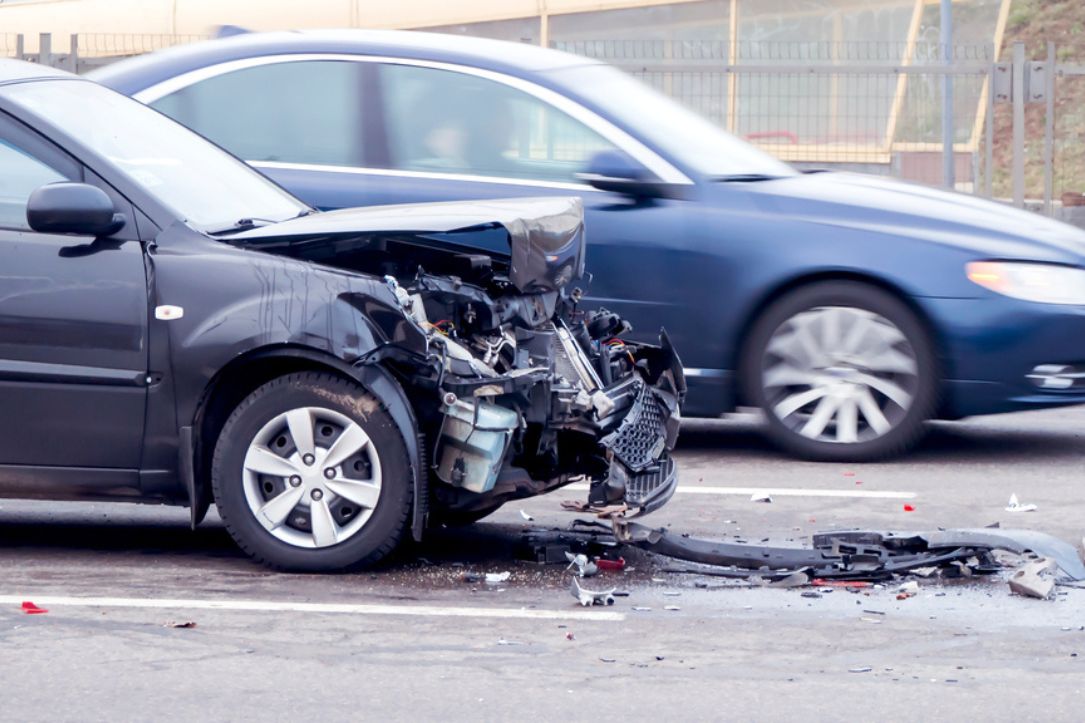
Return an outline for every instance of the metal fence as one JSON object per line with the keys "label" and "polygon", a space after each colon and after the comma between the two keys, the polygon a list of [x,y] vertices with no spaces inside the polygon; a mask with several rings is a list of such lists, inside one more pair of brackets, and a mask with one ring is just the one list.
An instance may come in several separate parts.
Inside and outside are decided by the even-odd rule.
{"label": "metal fence", "polygon": [[[610,62],[692,107],[724,127],[799,167],[827,167],[883,174],[934,185],[945,184],[946,152],[951,151],[955,187],[961,190],[1002,198],[1062,216],[1085,190],[1085,65],[1057,61],[1053,44],[1043,59],[1027,59],[1022,45],[1012,48],[1011,56],[1000,63],[992,44],[962,44],[954,46],[948,63],[938,43],[841,42],[737,43],[710,41],[618,40],[600,39],[552,44],[555,48]],[[25,36],[0,33],[0,57],[20,57],[81,73],[121,58],[207,38],[203,36],[99,34]],[[946,80],[951,81],[951,104],[946,104]],[[947,108],[952,112],[952,124],[942,125]],[[1085,204],[1073,212],[1085,218]]]}

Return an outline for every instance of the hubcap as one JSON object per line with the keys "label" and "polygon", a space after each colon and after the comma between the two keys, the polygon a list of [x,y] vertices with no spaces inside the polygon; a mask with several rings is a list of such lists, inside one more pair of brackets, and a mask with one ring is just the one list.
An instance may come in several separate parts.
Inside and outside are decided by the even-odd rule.
{"label": "hubcap", "polygon": [[762,383],[770,412],[789,428],[807,438],[823,442],[846,443],[864,442],[883,436],[899,424],[912,406],[918,386],[918,366],[914,349],[897,326],[877,313],[851,307],[827,306],[813,308],[793,316],[778,327],[770,339],[762,359]]}
{"label": "hubcap", "polygon": [[259,523],[279,540],[298,547],[311,548],[329,547],[347,540],[365,526],[378,502],[381,488],[381,470],[378,456],[368,436],[357,423],[340,413],[325,408],[305,407],[282,413],[266,423],[250,443],[243,465],[243,489],[250,510]]}

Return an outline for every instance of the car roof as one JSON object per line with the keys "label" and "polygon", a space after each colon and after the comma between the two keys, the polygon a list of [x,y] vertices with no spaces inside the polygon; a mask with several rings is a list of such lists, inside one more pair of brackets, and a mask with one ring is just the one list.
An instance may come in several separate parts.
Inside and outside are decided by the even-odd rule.
{"label": "car roof", "polygon": [[41,65],[24,61],[11,59],[0,59],[0,85],[31,80],[55,78],[75,78],[71,73]]}
{"label": "car roof", "polygon": [[459,64],[516,75],[597,63],[593,60],[534,45],[448,34],[390,30],[304,30],[266,33],[246,33],[172,48],[118,62],[95,71],[87,76],[126,94],[131,94],[183,73],[228,61],[269,55],[318,53],[370,55]]}

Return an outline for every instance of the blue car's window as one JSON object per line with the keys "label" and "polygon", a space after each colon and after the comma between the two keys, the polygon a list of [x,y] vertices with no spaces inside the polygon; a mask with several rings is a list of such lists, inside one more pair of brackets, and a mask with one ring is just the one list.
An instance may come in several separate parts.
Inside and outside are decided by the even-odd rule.
{"label": "blue car's window", "polygon": [[72,80],[52,80],[43,82],[15,84],[3,89],[6,95],[45,126],[53,126],[58,132],[56,137],[73,139],[143,188],[182,219],[199,229],[213,231],[233,228],[240,219],[285,220],[310,209],[251,168],[165,116],[139,103],[91,82]]}
{"label": "blue car's window", "polygon": [[536,180],[573,181],[594,154],[614,147],[589,128],[533,96],[494,81],[452,71],[398,64],[384,64],[379,69],[391,167],[401,170],[443,172]]}
{"label": "blue car's window", "polygon": [[68,180],[63,175],[10,142],[0,139],[0,228],[25,230],[29,228],[26,221],[26,207],[29,197],[34,190],[46,184]]}
{"label": "blue car's window", "polygon": [[362,126],[363,120],[362,63],[323,60],[286,62],[240,69],[193,84],[155,101],[153,107],[248,161],[273,161],[350,166],[362,165]]}

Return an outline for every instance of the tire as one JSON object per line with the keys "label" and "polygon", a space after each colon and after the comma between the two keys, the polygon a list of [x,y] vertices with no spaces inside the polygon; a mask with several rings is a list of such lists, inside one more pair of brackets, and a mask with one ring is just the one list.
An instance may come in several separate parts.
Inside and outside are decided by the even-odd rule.
{"label": "tire", "polygon": [[796,456],[817,461],[869,461],[899,454],[913,446],[923,434],[926,421],[936,409],[939,384],[935,354],[928,332],[910,309],[896,297],[876,287],[855,281],[828,281],[799,288],[774,303],[756,323],[749,338],[742,366],[748,397],[765,412],[770,438],[780,447]]}
{"label": "tire", "polygon": [[327,373],[303,372],[280,377],[259,387],[236,407],[224,426],[216,443],[212,466],[212,486],[216,503],[226,528],[240,547],[258,562],[277,569],[304,572],[331,572],[370,566],[393,552],[404,536],[413,499],[408,452],[398,428],[379,400],[354,383]]}

